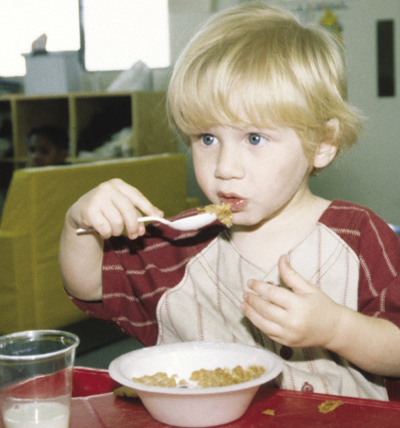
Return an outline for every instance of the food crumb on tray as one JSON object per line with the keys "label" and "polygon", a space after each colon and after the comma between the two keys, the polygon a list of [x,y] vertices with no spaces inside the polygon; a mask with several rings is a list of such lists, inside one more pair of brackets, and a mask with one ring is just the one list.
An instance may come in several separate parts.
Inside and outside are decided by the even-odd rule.
{"label": "food crumb on tray", "polygon": [[114,395],[120,397],[124,397],[133,398],[138,396],[135,390],[129,387],[125,386],[121,386],[113,391]]}
{"label": "food crumb on tray", "polygon": [[342,405],[344,403],[341,401],[332,401],[328,400],[320,404],[318,407],[319,412],[324,413],[328,413],[334,410],[338,407]]}

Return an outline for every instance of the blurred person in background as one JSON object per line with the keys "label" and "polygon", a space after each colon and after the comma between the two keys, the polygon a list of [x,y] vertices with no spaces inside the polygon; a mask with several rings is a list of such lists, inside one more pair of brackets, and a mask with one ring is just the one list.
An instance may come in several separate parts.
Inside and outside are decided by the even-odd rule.
{"label": "blurred person in background", "polygon": [[39,167],[51,165],[62,165],[66,164],[66,159],[68,155],[69,139],[67,132],[62,128],[50,125],[43,125],[31,129],[27,135],[28,155],[27,167]]}

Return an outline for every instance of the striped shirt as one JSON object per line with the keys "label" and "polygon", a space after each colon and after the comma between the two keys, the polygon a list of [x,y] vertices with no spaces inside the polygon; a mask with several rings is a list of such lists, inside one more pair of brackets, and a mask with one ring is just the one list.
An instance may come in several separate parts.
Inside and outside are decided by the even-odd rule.
{"label": "striped shirt", "polygon": [[[231,242],[229,232],[217,221],[213,225],[197,231],[179,232],[159,224],[148,225],[146,235],[142,238],[132,241],[124,237],[111,239],[105,243],[103,266],[103,298],[101,302],[84,302],[72,299],[76,305],[92,316],[108,320],[147,346],[158,344],[198,340],[236,342],[267,348],[287,360],[283,373],[276,381],[278,387],[296,390],[307,390],[323,393],[379,399],[387,399],[383,379],[361,371],[339,356],[321,348],[289,348],[274,342],[244,318],[239,306],[249,278],[280,283],[277,265],[266,269],[254,265],[245,259]],[[336,302],[369,316],[384,318],[400,326],[400,241],[388,225],[370,210],[355,204],[336,200],[331,203],[311,232],[288,253],[290,263],[304,278],[318,287]]]}

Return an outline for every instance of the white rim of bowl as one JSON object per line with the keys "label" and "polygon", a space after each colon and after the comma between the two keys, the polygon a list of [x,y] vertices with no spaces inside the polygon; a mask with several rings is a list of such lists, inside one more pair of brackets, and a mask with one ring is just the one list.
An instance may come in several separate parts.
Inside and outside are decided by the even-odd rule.
{"label": "white rim of bowl", "polygon": [[[278,376],[283,369],[283,360],[278,356],[270,351],[263,348],[259,348],[248,345],[235,343],[209,342],[200,342],[184,342],[162,345],[156,345],[152,347],[132,351],[122,355],[111,362],[109,368],[110,376],[116,381],[121,384],[132,388],[139,391],[173,395],[199,395],[214,394],[237,391],[259,386],[272,380]],[[239,346],[245,348],[250,348],[253,352],[266,353],[274,366],[272,369],[266,367],[266,372],[256,379],[232,385],[206,388],[189,388],[169,387],[146,385],[132,380],[123,375],[119,369],[119,364],[129,355],[135,353],[148,352],[147,349],[164,347],[167,351],[175,348],[184,347],[186,343],[190,343],[205,348],[209,346],[219,345],[237,348]]]}

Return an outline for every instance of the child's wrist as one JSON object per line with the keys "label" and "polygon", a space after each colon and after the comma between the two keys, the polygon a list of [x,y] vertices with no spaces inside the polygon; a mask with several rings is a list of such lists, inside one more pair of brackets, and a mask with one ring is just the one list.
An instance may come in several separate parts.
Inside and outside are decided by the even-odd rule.
{"label": "child's wrist", "polygon": [[348,344],[348,338],[347,336],[349,328],[351,324],[351,317],[355,312],[348,308],[342,305],[335,304],[335,308],[330,327],[328,336],[329,336],[324,348],[329,350],[338,354],[342,354],[346,345]]}

